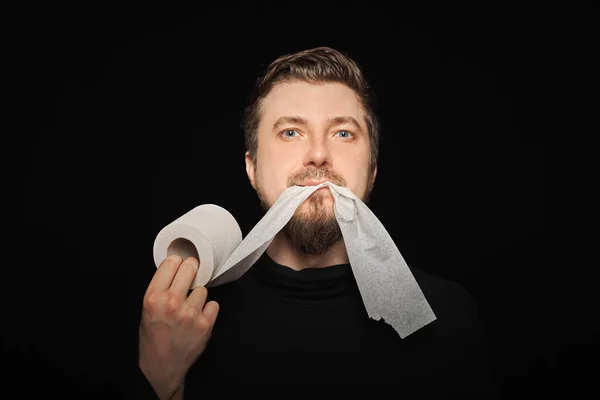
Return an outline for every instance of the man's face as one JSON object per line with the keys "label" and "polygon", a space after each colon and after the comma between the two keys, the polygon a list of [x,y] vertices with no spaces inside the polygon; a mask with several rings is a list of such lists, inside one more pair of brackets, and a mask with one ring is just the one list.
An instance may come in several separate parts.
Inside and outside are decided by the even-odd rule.
{"label": "man's face", "polygon": [[[365,199],[373,183],[376,171],[371,176],[369,168],[370,152],[369,137],[361,105],[353,90],[340,83],[312,84],[300,81],[277,84],[263,101],[258,132],[258,150],[256,166],[252,162],[251,155],[246,153],[246,167],[249,179],[256,190],[264,207],[269,209],[284,190],[293,185],[314,185],[327,181],[346,187],[361,199]],[[342,239],[333,212],[334,199],[328,187],[324,187],[311,195],[297,210],[290,223],[294,231],[292,235],[300,235],[307,238],[291,238],[303,252],[318,254],[327,250],[330,246],[329,242]],[[315,243],[302,244],[306,240],[317,241],[315,249]],[[289,237],[290,230],[288,225],[287,232]]]}

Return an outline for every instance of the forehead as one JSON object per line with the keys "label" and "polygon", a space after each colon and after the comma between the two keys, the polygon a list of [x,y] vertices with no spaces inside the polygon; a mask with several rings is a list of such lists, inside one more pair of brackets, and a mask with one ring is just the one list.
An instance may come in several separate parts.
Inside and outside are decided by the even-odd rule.
{"label": "forehead", "polygon": [[355,92],[346,85],[339,83],[329,83],[315,84],[302,81],[291,81],[277,84],[264,99],[261,105],[261,116],[260,127],[264,124],[271,124],[282,116],[300,116],[312,123],[318,123],[333,117],[348,116],[355,118],[361,125],[362,129],[366,131],[362,106]]}

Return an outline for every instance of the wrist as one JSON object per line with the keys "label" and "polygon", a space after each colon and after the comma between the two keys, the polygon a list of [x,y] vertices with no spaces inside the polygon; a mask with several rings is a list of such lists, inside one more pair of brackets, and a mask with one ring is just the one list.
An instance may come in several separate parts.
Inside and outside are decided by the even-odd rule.
{"label": "wrist", "polygon": [[154,364],[142,362],[141,359],[138,365],[140,369],[158,396],[161,400],[174,399],[179,398],[176,396],[178,391],[183,385],[184,377],[180,377],[176,374],[172,372],[164,371],[164,369],[157,369]]}

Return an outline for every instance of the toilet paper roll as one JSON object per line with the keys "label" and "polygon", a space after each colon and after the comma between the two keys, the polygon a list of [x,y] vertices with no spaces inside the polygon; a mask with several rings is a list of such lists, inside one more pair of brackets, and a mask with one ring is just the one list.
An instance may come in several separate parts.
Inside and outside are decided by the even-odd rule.
{"label": "toilet paper roll", "polygon": [[164,227],[156,236],[153,247],[153,255],[155,264],[157,268],[166,257],[173,254],[178,254],[184,259],[190,256],[198,257],[200,263],[200,267],[191,287],[204,286],[210,281],[213,275],[242,241],[242,232],[236,220],[225,208],[212,204],[203,204],[191,210]]}

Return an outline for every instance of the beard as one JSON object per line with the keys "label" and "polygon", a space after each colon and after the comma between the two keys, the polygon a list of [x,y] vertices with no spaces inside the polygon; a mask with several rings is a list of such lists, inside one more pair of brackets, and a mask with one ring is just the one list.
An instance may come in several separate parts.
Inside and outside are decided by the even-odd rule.
{"label": "beard", "polygon": [[[328,196],[332,196],[327,187],[313,193],[298,207],[291,218],[282,231],[289,242],[299,253],[307,255],[323,255],[334,245],[344,238],[334,214],[333,203],[326,201]],[[308,179],[320,180],[325,179],[339,186],[346,186],[345,180],[339,175],[328,169],[309,168],[301,171],[291,176],[288,180],[288,187],[298,184]],[[257,193],[262,207],[266,211],[270,208],[261,193],[259,184],[257,187]]]}
{"label": "beard", "polygon": [[305,200],[304,204],[299,207],[284,228],[283,232],[290,243],[296,250],[302,254],[311,255],[323,255],[335,244],[340,241],[343,237],[334,213],[333,206],[326,204],[325,199],[331,193],[326,193],[327,189],[315,192]]}

